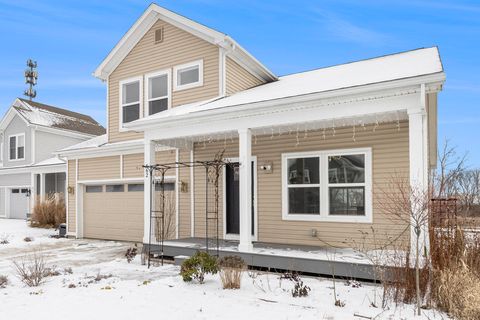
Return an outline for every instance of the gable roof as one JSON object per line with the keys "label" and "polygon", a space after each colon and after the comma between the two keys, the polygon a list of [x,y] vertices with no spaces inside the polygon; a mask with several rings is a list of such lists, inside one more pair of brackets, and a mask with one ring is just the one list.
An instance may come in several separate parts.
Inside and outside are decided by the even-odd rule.
{"label": "gable roof", "polygon": [[210,101],[205,101],[181,106],[134,121],[125,126],[132,128],[141,128],[143,124],[151,123],[163,119],[174,120],[178,117],[187,117],[211,110],[222,109],[225,113],[235,106],[242,107],[262,102],[279,101],[289,98],[299,101],[301,97],[305,97],[312,94],[319,94],[332,93],[332,95],[341,96],[337,91],[358,88],[369,88],[375,85],[386,85],[395,81],[434,82],[442,82],[446,79],[437,46],[413,50],[349,63],[283,76],[277,81],[265,84],[236,93],[230,96]]}
{"label": "gable roof", "polygon": [[208,42],[221,47],[225,49],[227,55],[243,66],[252,73],[268,82],[278,79],[272,72],[229,36],[171,11],[152,3],[121,39],[97,68],[94,72],[94,76],[105,81],[138,42],[153,25],[156,21],[160,19],[196,36]]}
{"label": "gable roof", "polygon": [[[46,128],[50,128],[79,133],[84,135],[97,136],[105,133],[105,128],[102,126],[90,116],[45,104],[20,98],[17,98],[11,107],[27,124],[41,126]],[[4,121],[8,121],[11,111],[9,111],[2,121],[2,125],[5,125]]]}

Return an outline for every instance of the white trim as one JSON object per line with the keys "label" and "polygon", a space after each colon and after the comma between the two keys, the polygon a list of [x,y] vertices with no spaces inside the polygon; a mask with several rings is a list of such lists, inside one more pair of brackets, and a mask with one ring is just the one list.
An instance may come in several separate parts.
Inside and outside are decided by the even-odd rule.
{"label": "white trim", "polygon": [[[252,156],[251,158],[254,165],[253,175],[254,183],[253,201],[254,209],[254,221],[253,219],[254,227],[254,233],[252,236],[252,241],[258,241],[258,215],[257,196],[258,192],[257,185],[257,156]],[[223,239],[230,240],[239,240],[239,234],[227,234],[226,231],[226,178],[226,168],[224,165],[222,172],[223,177],[222,182],[223,183],[222,188],[223,188],[222,195],[222,208],[223,214],[222,218],[223,222]],[[229,162],[239,163],[240,159],[237,157],[224,158]]]}
{"label": "white trim", "polygon": [[[202,59],[190,62],[181,65],[177,65],[173,67],[173,91],[179,91],[203,86],[204,71],[203,64],[203,59]],[[179,85],[177,81],[179,80],[178,77],[178,73],[186,69],[195,69],[193,68],[198,67],[199,73],[199,80],[196,82],[188,83],[190,84]]]}
{"label": "white trim", "polygon": [[90,139],[98,136],[95,136],[97,135],[82,133],[66,129],[60,129],[60,128],[41,126],[43,125],[32,124],[31,126],[35,128],[35,130],[36,130],[57,135],[81,139]]}
{"label": "white trim", "polygon": [[[135,76],[137,77],[132,77],[119,81],[119,106],[118,104],[119,112],[119,132],[129,131],[130,130],[124,127],[123,118],[123,108],[127,106],[138,104],[139,106],[139,119],[142,118],[143,110],[143,76]],[[123,102],[123,85],[133,83],[138,81],[139,85],[139,100],[136,102],[128,103],[124,105]]]}
{"label": "white trim", "polygon": [[[145,81],[144,90],[144,108],[143,117],[148,117],[150,114],[149,102],[167,98],[167,105],[169,110],[172,106],[171,79],[171,69],[160,70],[155,72],[149,73],[144,75],[144,83]],[[152,98],[151,100],[149,97],[149,87],[150,89],[149,80],[152,78],[158,77],[163,75],[167,75],[167,96]]]}
{"label": "white trim", "polygon": [[124,155],[122,154],[120,154],[120,179],[123,179],[124,177]]}
{"label": "white trim", "polygon": [[94,72],[95,77],[105,80],[117,67],[151,27],[160,19],[168,23],[212,44],[222,47],[230,51],[230,54],[243,61],[248,65],[250,69],[267,81],[277,80],[276,76],[235,41],[230,37],[226,35],[180,15],[159,6],[155,4],[151,4],[115,46]]}
{"label": "white trim", "polygon": [[35,128],[32,127],[31,130],[31,163],[33,164],[35,163],[36,155],[36,147],[35,149],[36,143],[36,132]]}
{"label": "white trim", "polygon": [[[80,183],[86,185],[111,184],[119,184],[123,183],[126,184],[134,182],[143,182],[144,177],[140,176],[140,177],[127,178],[119,179],[121,178],[107,179],[97,179],[81,180],[77,180],[77,183]],[[173,176],[169,176],[168,178],[166,175],[165,179],[170,178],[174,178]]]}
{"label": "white trim", "polygon": [[[194,238],[195,232],[195,195],[194,174],[194,166],[190,166],[190,186],[189,188],[190,192],[191,220],[191,225],[190,236]],[[190,162],[193,163],[194,161],[194,151],[190,149]]]}
{"label": "white trim", "polygon": [[219,50],[219,96],[222,97],[226,96],[226,56],[225,49],[224,49],[220,47]]}
{"label": "white trim", "polygon": [[[281,168],[282,172],[282,220],[293,221],[308,221],[331,222],[373,223],[373,216],[372,201],[373,197],[372,188],[372,148],[350,148],[348,149],[326,150],[319,151],[288,153],[282,153],[282,164]],[[328,176],[328,157],[334,155],[351,155],[354,154],[364,154],[365,158],[365,182],[361,184],[365,189],[365,216],[329,215],[329,206],[328,193],[329,189]],[[288,214],[288,207],[287,165],[287,160],[291,158],[299,158],[303,157],[319,157],[319,184],[307,185],[320,188],[320,214]],[[359,184],[348,184],[350,186],[361,185]],[[339,187],[347,184],[338,184]],[[298,187],[307,186],[299,184]]]}
{"label": "white trim", "polygon": [[65,198],[66,216],[66,232],[68,235],[69,231],[69,204],[70,198],[69,200],[70,194],[68,193],[69,183],[69,176],[68,161],[66,161],[66,169],[65,174],[66,172],[65,187]]}
{"label": "white trim", "polygon": [[[179,228],[180,224],[179,215],[179,190],[180,186],[179,181],[179,166],[177,165],[175,169],[175,217],[176,221],[175,236],[177,240],[179,237]],[[175,157],[177,164],[180,160],[179,159],[179,149],[176,149]]]}
{"label": "white trim", "polygon": [[[26,142],[25,133],[19,133],[17,134],[13,134],[8,136],[8,161],[10,162],[25,161],[26,157]],[[23,154],[23,158],[18,158],[18,152],[19,146],[18,141],[18,137],[21,137],[19,136],[23,136],[23,146],[24,150]],[[13,137],[15,137],[15,154],[16,158],[15,159],[11,159],[11,154],[10,139]]]}

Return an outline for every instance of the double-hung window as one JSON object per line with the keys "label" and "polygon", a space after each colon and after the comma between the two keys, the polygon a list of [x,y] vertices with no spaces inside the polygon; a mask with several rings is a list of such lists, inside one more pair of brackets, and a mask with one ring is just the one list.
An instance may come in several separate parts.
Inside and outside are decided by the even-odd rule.
{"label": "double-hung window", "polygon": [[25,135],[23,134],[17,134],[19,135],[15,135],[9,136],[9,160],[24,160],[25,158]]}
{"label": "double-hung window", "polygon": [[283,206],[283,220],[330,221],[359,222],[372,222],[371,161],[371,149],[367,148],[354,149],[282,154]]}
{"label": "double-hung window", "polygon": [[121,124],[127,123],[136,120],[140,118],[141,110],[141,103],[142,81],[142,77],[128,79],[120,82],[120,102],[121,108],[120,112],[121,116]]}
{"label": "double-hung window", "polygon": [[171,99],[170,98],[170,70],[166,70],[146,75],[145,77],[146,85],[146,101],[147,115],[151,115],[167,110],[170,106]]}
{"label": "double-hung window", "polygon": [[173,76],[174,78],[174,91],[177,91],[191,88],[198,87],[203,85],[203,60],[197,60],[183,65],[175,66],[173,70],[174,74]]}

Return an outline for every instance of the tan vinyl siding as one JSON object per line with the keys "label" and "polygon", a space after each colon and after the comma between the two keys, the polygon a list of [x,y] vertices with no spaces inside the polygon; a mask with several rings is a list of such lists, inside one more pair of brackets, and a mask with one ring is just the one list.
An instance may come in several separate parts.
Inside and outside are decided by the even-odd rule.
{"label": "tan vinyl siding", "polygon": [[91,180],[95,180],[120,179],[120,156],[109,156],[107,157],[103,157],[83,159],[78,159],[78,167],[79,173],[78,178],[80,181]]}
{"label": "tan vinyl siding", "polygon": [[132,154],[124,155],[123,158],[123,174],[124,178],[136,178],[143,177],[145,174],[144,168],[142,167],[144,164],[144,155],[140,153],[138,154]]}
{"label": "tan vinyl siding", "polygon": [[[110,142],[141,138],[143,134],[132,132],[119,132],[119,81],[130,78],[161,70],[169,69],[173,72],[174,66],[198,60],[203,58],[204,77],[203,86],[179,91],[172,92],[172,107],[209,99],[219,95],[219,48],[189,33],[175,27],[159,19],[154,25],[135,46],[109,77],[109,101],[108,116],[109,138]],[[163,26],[164,30],[164,41],[155,45],[154,36],[155,30]],[[173,73],[171,78],[173,91]]]}
{"label": "tan vinyl siding", "polygon": [[[258,240],[265,242],[310,245],[360,246],[364,244],[371,247],[378,243],[387,243],[388,239],[392,239],[402,234],[401,240],[408,240],[409,232],[402,233],[408,226],[381,212],[378,203],[383,200],[380,196],[382,187],[386,186],[394,175],[402,174],[408,177],[409,162],[408,147],[408,123],[402,122],[399,131],[395,123],[383,124],[373,131],[373,126],[366,126],[365,130],[357,128],[354,142],[351,128],[337,128],[333,137],[332,130],[328,130],[324,141],[321,131],[309,132],[305,138],[303,132],[299,136],[299,143],[297,147],[296,134],[285,134],[272,138],[268,135],[254,138],[252,142],[252,154],[257,156],[258,194],[257,204],[258,226]],[[365,223],[320,222],[286,221],[282,220],[282,207],[281,154],[285,153],[354,148],[372,147],[373,201],[373,224]],[[205,228],[204,171],[197,168],[195,178],[195,236],[205,236]],[[195,156],[198,160],[211,159],[216,152],[224,148],[224,142],[207,144],[204,149],[203,144],[196,145]],[[230,157],[238,157],[238,145],[236,141],[227,143],[225,156]],[[258,170],[258,166],[266,162],[273,162],[273,172],[269,174]],[[224,199],[220,199],[220,236],[223,235],[222,208]],[[376,232],[377,239],[374,244],[371,235],[372,226]],[[312,229],[316,229],[319,239],[313,238],[311,234]],[[220,195],[223,195],[223,183],[220,183]],[[368,233],[367,240],[363,239],[362,232]]]}
{"label": "tan vinyl siding", "polygon": [[254,76],[230,58],[228,56],[226,59],[226,91],[227,95],[231,95],[235,93],[263,84],[266,81],[263,81]]}
{"label": "tan vinyl siding", "polygon": [[68,224],[67,228],[69,233],[76,233],[76,204],[75,206],[76,199],[75,195],[76,181],[76,160],[68,160],[68,169],[67,184],[68,188],[72,188],[73,193],[68,193],[67,197],[68,205],[67,203],[68,209]]}

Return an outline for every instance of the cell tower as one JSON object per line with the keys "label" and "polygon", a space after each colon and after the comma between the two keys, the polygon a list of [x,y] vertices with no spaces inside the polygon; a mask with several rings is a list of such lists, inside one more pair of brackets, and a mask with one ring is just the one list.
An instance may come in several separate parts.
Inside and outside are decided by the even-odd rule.
{"label": "cell tower", "polygon": [[24,95],[28,97],[29,97],[29,101],[36,97],[36,91],[33,87],[37,84],[38,74],[38,73],[36,69],[37,67],[37,62],[32,60],[33,59],[28,59],[27,61],[27,65],[28,69],[26,69],[24,74],[25,76],[25,83],[29,85],[28,89],[24,91]]}

